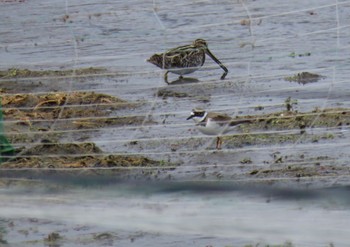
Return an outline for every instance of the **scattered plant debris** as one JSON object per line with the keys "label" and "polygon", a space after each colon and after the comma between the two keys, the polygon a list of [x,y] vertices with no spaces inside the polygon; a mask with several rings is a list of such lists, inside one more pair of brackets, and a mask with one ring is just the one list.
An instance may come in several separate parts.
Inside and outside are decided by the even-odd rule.
{"label": "scattered plant debris", "polygon": [[298,73],[295,75],[283,78],[287,81],[293,82],[297,82],[300,84],[305,84],[319,81],[321,79],[325,77],[317,74],[316,74],[308,72],[300,72],[302,73]]}
{"label": "scattered plant debris", "polygon": [[[1,168],[87,168],[110,167],[158,167],[162,166],[165,168],[169,166],[175,167],[175,165],[167,162],[154,160],[149,158],[137,155],[112,155],[104,154],[101,149],[97,147],[94,143],[83,143],[79,144],[69,143],[43,143],[23,151],[16,157],[6,162],[2,163]],[[43,156],[43,152],[48,155]]]}
{"label": "scattered plant debris", "polygon": [[73,70],[74,69],[66,70],[43,70],[41,71],[25,69],[13,68],[11,68],[7,70],[0,70],[0,79],[11,78],[17,78],[36,77],[42,77],[46,76],[50,77],[65,76],[80,75],[78,76],[85,75],[97,74],[102,73],[107,71],[107,70],[103,68],[98,68],[90,67],[88,68],[80,68]]}
{"label": "scattered plant debris", "polygon": [[293,58],[298,57],[302,57],[311,56],[311,53],[309,52],[302,53],[298,54],[294,52],[291,52],[288,56]]}
{"label": "scattered plant debris", "polygon": [[293,106],[298,104],[298,101],[296,100],[292,100],[291,97],[289,97],[285,100],[285,104],[287,112],[289,112],[293,111]]}
{"label": "scattered plant debris", "polygon": [[158,89],[157,96],[159,97],[163,97],[161,98],[165,99],[169,97],[173,97],[180,98],[189,97],[191,96],[187,93],[183,92],[178,92],[166,89],[160,89],[159,91]]}

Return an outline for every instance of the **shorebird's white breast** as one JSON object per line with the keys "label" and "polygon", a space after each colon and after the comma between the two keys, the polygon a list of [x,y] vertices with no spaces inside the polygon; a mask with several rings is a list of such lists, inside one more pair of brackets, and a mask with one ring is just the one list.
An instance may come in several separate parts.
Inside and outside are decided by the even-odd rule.
{"label": "shorebird's white breast", "polygon": [[208,118],[206,124],[205,122],[199,123],[197,125],[197,129],[203,133],[203,134],[212,135],[219,135],[224,133],[230,130],[230,129],[226,128],[229,126],[225,125],[219,124],[211,119],[212,118]]}

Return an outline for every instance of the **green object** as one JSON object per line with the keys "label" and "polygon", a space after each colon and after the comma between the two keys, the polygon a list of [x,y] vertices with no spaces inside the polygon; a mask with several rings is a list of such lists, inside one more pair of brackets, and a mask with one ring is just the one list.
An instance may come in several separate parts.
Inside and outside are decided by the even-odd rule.
{"label": "green object", "polygon": [[1,101],[1,96],[0,99],[0,163],[4,162],[7,159],[3,157],[6,156],[13,155],[15,150],[14,149],[7,139],[4,134],[3,121],[3,115]]}

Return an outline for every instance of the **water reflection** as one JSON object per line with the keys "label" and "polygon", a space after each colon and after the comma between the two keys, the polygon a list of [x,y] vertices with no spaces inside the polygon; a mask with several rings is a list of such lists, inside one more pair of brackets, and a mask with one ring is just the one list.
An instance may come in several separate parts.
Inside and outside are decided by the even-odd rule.
{"label": "water reflection", "polygon": [[191,83],[196,83],[200,81],[196,78],[186,77],[181,77],[183,78],[179,78],[173,81],[167,82],[167,84],[172,85],[186,84]]}

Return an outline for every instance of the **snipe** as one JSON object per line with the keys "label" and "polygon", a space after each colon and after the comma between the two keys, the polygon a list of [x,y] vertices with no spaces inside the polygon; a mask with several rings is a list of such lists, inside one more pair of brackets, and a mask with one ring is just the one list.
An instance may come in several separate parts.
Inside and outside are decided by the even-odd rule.
{"label": "snipe", "polygon": [[167,70],[164,76],[165,83],[169,83],[168,82],[167,74],[170,72],[180,75],[180,80],[183,75],[192,73],[202,67],[205,61],[205,56],[206,54],[214,60],[224,71],[223,76],[222,74],[221,79],[225,78],[228,72],[228,69],[211,53],[209,49],[206,41],[202,39],[197,39],[190,45],[180,46],[169,50],[164,53],[159,54],[155,54],[148,59],[147,61],[159,67],[159,68]]}

